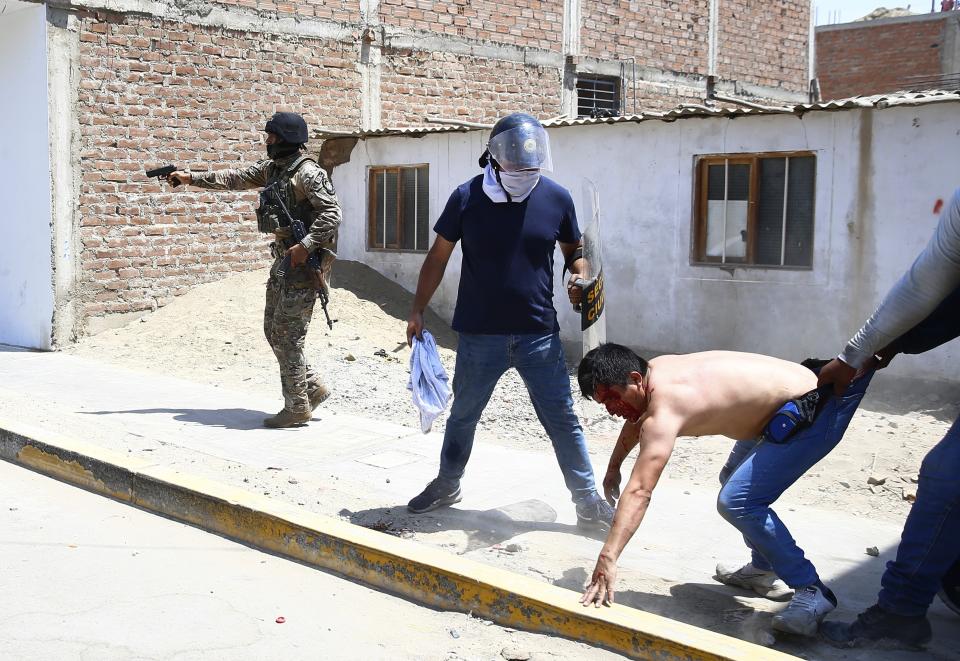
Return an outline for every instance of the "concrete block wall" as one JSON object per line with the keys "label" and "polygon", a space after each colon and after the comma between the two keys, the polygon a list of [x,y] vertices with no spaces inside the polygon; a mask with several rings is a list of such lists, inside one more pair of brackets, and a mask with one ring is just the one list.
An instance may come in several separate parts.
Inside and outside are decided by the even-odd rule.
{"label": "concrete block wall", "polygon": [[918,82],[935,78],[942,73],[955,73],[960,71],[960,59],[957,47],[960,18],[953,11],[926,15],[858,22],[818,27],[816,31],[817,73],[822,97],[827,99],[876,94],[935,86]]}

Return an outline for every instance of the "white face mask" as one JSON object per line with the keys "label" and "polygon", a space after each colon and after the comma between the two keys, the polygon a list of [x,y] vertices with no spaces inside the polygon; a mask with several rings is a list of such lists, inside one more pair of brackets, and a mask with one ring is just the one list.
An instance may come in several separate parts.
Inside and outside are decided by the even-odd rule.
{"label": "white face mask", "polygon": [[503,188],[511,197],[515,201],[521,201],[527,197],[539,181],[540,175],[539,170],[534,170],[514,172],[510,172],[501,170],[499,174],[500,183]]}

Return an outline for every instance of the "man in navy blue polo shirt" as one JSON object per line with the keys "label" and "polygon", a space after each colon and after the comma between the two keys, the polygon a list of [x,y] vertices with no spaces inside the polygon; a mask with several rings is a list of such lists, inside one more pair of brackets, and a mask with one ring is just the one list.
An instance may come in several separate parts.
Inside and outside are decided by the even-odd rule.
{"label": "man in navy blue polo shirt", "polygon": [[493,127],[487,149],[479,161],[485,172],[456,188],[433,229],[438,234],[422,266],[407,329],[408,343],[423,330],[423,312],[441,281],[450,255],[459,240],[464,258],[452,327],[460,334],[453,385],[454,400],[446,428],[438,477],[408,503],[408,510],[420,514],[461,500],[460,482],[472,449],[476,426],[499,378],[512,366],[523,379],[539,419],[550,438],[566,484],[576,506],[579,527],[608,530],[614,511],[597,491],[582,429],[576,416],[553,301],[553,263],[555,247],[558,242],[572,276],[568,288],[572,301],[581,266],[581,237],[571,193],[540,173],[552,169],[547,132],[535,118],[518,112],[502,118]]}

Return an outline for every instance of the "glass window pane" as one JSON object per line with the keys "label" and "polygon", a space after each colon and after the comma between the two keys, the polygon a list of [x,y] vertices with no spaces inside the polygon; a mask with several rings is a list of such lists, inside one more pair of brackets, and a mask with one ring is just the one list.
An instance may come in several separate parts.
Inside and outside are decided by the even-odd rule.
{"label": "glass window pane", "polygon": [[770,265],[781,265],[782,232],[783,224],[783,203],[785,164],[786,158],[766,158],[759,161],[759,181],[757,223],[757,242],[755,258],[757,264]]}
{"label": "glass window pane", "polygon": [[789,159],[789,178],[787,198],[787,220],[784,264],[791,266],[812,266],[815,178],[815,159],[812,155],[805,157],[793,157]]}
{"label": "glass window pane", "polygon": [[708,200],[723,200],[725,197],[725,166],[722,164],[708,166],[708,189],[707,194]]}
{"label": "glass window pane", "polygon": [[429,249],[430,236],[429,213],[429,174],[427,166],[418,168],[417,209],[417,250],[425,250]]}
{"label": "glass window pane", "polygon": [[706,256],[719,258],[724,257],[728,260],[732,258],[742,259],[746,255],[747,233],[748,201],[742,200],[736,200],[724,202],[720,200],[708,200],[707,221]]}
{"label": "glass window pane", "polygon": [[383,194],[385,182],[385,174],[383,170],[373,172],[374,188],[374,207],[375,229],[374,236],[370,237],[370,246],[377,248],[383,248],[384,214]]}
{"label": "glass window pane", "polygon": [[750,171],[750,164],[730,164],[728,167],[727,200],[749,200]]}
{"label": "glass window pane", "polygon": [[[748,208],[750,169],[749,164],[734,164],[726,167],[722,164],[708,166],[707,236],[705,253],[707,257],[719,258],[723,261],[733,260],[741,260],[746,256]],[[724,189],[728,198],[724,201]]]}
{"label": "glass window pane", "polygon": [[402,189],[402,241],[400,247],[405,250],[413,250],[415,246],[415,236],[416,226],[415,222],[416,214],[416,168],[402,168],[401,173]]}
{"label": "glass window pane", "polygon": [[396,170],[386,171],[384,190],[385,197],[384,201],[385,207],[385,221],[386,247],[397,247],[398,241],[398,194],[399,176]]}

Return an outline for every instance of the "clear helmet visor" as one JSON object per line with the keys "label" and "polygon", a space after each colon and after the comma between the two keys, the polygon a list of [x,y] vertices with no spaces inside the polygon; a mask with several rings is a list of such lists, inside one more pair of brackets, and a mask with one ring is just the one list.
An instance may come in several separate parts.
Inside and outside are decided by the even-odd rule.
{"label": "clear helmet visor", "polygon": [[524,124],[500,133],[490,139],[487,148],[492,158],[506,171],[516,171],[528,169],[538,169],[542,171],[552,171],[552,162],[548,135],[543,127],[530,123]]}

